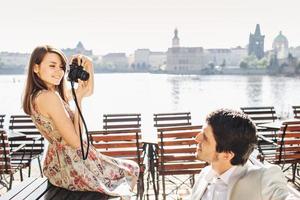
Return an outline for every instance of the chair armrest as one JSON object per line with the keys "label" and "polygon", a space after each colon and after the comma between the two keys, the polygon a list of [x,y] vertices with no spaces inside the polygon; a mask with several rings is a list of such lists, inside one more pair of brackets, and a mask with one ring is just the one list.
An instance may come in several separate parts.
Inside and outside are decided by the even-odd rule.
{"label": "chair armrest", "polygon": [[42,136],[39,136],[31,138],[34,140],[32,141],[36,141],[35,142],[43,139],[43,137]]}
{"label": "chair armrest", "polygon": [[12,154],[17,152],[25,147],[25,144],[21,144],[17,147],[12,149],[10,153]]}
{"label": "chair armrest", "polygon": [[257,135],[258,138],[262,139],[262,140],[267,142],[275,146],[277,146],[279,145],[272,140],[262,135]]}

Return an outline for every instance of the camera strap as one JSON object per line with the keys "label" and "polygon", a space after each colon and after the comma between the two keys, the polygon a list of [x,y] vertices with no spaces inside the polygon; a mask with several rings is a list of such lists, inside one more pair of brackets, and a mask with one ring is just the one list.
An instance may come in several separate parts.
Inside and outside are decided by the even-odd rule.
{"label": "camera strap", "polygon": [[[90,141],[88,133],[87,125],[86,124],[83,116],[78,103],[77,98],[75,91],[74,85],[74,81],[70,81],[71,85],[71,88],[73,97],[76,107],[77,107],[80,118],[79,117],[79,125],[78,123],[79,128],[79,132],[81,147],[82,154],[83,160],[86,160],[88,156],[89,150]],[[80,123],[80,119],[82,120],[86,133],[87,143],[86,155],[84,152],[84,146],[82,134],[81,129]]]}

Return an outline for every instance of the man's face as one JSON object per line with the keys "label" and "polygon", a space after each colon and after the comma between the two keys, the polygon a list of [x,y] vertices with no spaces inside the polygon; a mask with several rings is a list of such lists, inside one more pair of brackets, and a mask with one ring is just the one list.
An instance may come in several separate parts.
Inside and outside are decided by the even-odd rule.
{"label": "man's face", "polygon": [[213,162],[218,161],[218,154],[216,151],[216,142],[213,134],[213,130],[211,126],[206,124],[203,128],[203,130],[197,135],[195,139],[198,143],[197,149],[196,152],[196,158],[203,161],[207,162],[211,164]]}

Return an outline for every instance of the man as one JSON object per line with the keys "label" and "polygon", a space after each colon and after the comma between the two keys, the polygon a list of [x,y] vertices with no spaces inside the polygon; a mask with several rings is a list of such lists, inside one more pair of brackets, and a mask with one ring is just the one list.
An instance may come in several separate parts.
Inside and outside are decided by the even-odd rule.
{"label": "man", "polygon": [[196,140],[198,143],[196,154],[197,159],[210,163],[210,166],[204,168],[201,172],[193,188],[190,200],[268,200],[273,200],[294,199],[293,195],[289,193],[286,181],[283,174],[280,170],[278,166],[271,165],[270,167],[261,168],[253,165],[248,160],[250,155],[254,149],[256,142],[256,128],[252,121],[243,113],[226,109],[220,109],[209,114],[206,119],[206,123],[201,133],[197,135]]}

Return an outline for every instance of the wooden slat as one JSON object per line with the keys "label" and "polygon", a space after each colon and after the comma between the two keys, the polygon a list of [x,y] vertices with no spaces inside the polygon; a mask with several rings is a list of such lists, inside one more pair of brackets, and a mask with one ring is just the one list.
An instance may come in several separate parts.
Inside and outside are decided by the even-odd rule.
{"label": "wooden slat", "polygon": [[[164,154],[175,153],[183,153],[181,152],[188,153],[195,153],[196,151],[196,147],[192,148],[188,147],[190,148],[184,148],[180,147],[182,148],[176,148],[168,149],[164,148]],[[161,153],[159,148],[158,152]]]}
{"label": "wooden slat", "polygon": [[250,111],[244,110],[244,114],[245,113],[249,115],[256,115],[259,114],[257,115],[269,114],[267,115],[272,114],[276,114],[275,110],[260,110]]}
{"label": "wooden slat", "polygon": [[256,116],[258,117],[254,116],[251,116],[250,118],[255,121],[260,120],[273,120],[277,119],[277,117],[263,116],[258,116],[260,117]]}
{"label": "wooden slat", "polygon": [[[102,150],[98,151],[106,155],[111,156],[119,156],[123,157],[130,156],[137,156],[137,149],[136,149],[129,151],[129,150],[113,151],[100,151]],[[140,157],[143,153],[142,150],[139,151]]]}
{"label": "wooden slat", "polygon": [[201,171],[201,169],[188,169],[184,170],[180,170],[164,171],[160,171],[158,172],[160,176],[161,175],[178,175],[193,174],[199,174]]}
{"label": "wooden slat", "polygon": [[191,125],[193,126],[186,126],[178,127],[174,127],[160,128],[156,130],[159,132],[174,131],[190,130],[199,129],[203,128],[201,127],[203,126],[195,126]]}
{"label": "wooden slat", "polygon": [[103,128],[106,129],[118,129],[133,128],[138,128],[141,126],[137,124],[131,124],[129,125],[104,125]]}
{"label": "wooden slat", "polygon": [[[121,148],[132,147],[136,147],[136,143],[133,143],[126,142],[122,143],[93,143],[93,144],[96,149],[111,148]],[[142,146],[142,144],[138,144],[140,145],[141,148]]]}
{"label": "wooden slat", "polygon": [[40,185],[44,183],[46,179],[44,178],[39,178],[37,179],[29,185],[16,195],[15,194],[14,199],[24,199],[32,193],[35,192],[35,191]]}
{"label": "wooden slat", "polygon": [[242,107],[239,109],[244,110],[250,110],[265,109],[274,109],[274,107],[272,106],[260,106],[258,107]]}
{"label": "wooden slat", "polygon": [[[97,141],[95,142],[102,141],[106,142],[111,141],[117,141],[134,140],[136,139],[136,135],[112,135],[114,136],[110,135],[93,135],[93,141]],[[137,139],[141,139],[141,135],[138,135]]]}
{"label": "wooden slat", "polygon": [[140,121],[140,118],[111,118],[107,119],[103,119],[104,124],[105,123],[110,122],[133,122]]}
{"label": "wooden slat", "polygon": [[141,116],[141,114],[139,113],[130,113],[126,114],[127,113],[123,114],[105,114],[103,115],[104,119],[106,117],[120,117],[135,116]]}
{"label": "wooden slat", "polygon": [[195,159],[195,155],[180,156],[176,156],[172,155],[170,156],[166,155],[165,154],[163,158],[161,157],[159,157],[159,161],[160,161],[164,160],[162,161],[166,163],[164,164],[167,164],[167,162],[174,161],[183,161],[185,162],[190,161],[194,161]]}
{"label": "wooden slat", "polygon": [[35,182],[38,178],[28,178],[26,179],[22,182],[19,184],[18,183],[18,187],[14,187],[9,191],[2,197],[3,199],[4,200],[12,199],[16,199],[15,197],[25,189]]}
{"label": "wooden slat", "polygon": [[110,130],[94,131],[89,131],[89,134],[93,135],[97,134],[101,134],[106,135],[110,134],[125,133],[140,133],[141,131],[141,129],[125,129],[121,130]]}
{"label": "wooden slat", "polygon": [[190,132],[179,132],[173,133],[175,132],[170,133],[158,134],[158,138],[162,138],[160,137],[167,138],[173,138],[171,137],[180,138],[191,138],[196,136],[201,132],[197,131],[192,131],[194,132],[188,131]]}
{"label": "wooden slat", "polygon": [[155,124],[154,127],[158,127],[159,128],[163,127],[167,127],[182,126],[187,126],[192,124],[190,123],[167,123],[165,124]]}
{"label": "wooden slat", "polygon": [[[173,141],[164,141],[163,144],[165,146],[178,146],[179,149],[181,147],[177,145],[190,145],[197,144],[197,142],[193,140],[181,140],[177,141],[175,140]],[[163,143],[159,142],[159,146],[163,145],[161,144]]]}
{"label": "wooden slat", "polygon": [[155,117],[154,120],[157,121],[169,121],[172,120],[170,121],[175,120],[189,120],[192,118],[189,116],[185,116],[181,117],[175,116],[177,117]]}
{"label": "wooden slat", "polygon": [[177,163],[171,164],[169,163],[163,166],[164,167],[160,166],[159,167],[159,171],[163,169],[167,171],[170,170],[188,169],[198,168],[202,169],[205,165],[205,163],[201,162],[185,162],[183,163],[179,162],[181,163]]}
{"label": "wooden slat", "polygon": [[179,115],[190,115],[190,112],[181,112],[175,113],[176,112],[172,113],[157,113],[152,115],[157,116],[164,116],[169,115],[173,116],[176,115],[174,116]]}
{"label": "wooden slat", "polygon": [[41,184],[33,191],[35,192],[33,192],[24,199],[25,200],[39,199],[42,196],[49,190],[50,186],[48,185],[48,181],[46,178],[43,183],[42,181]]}

